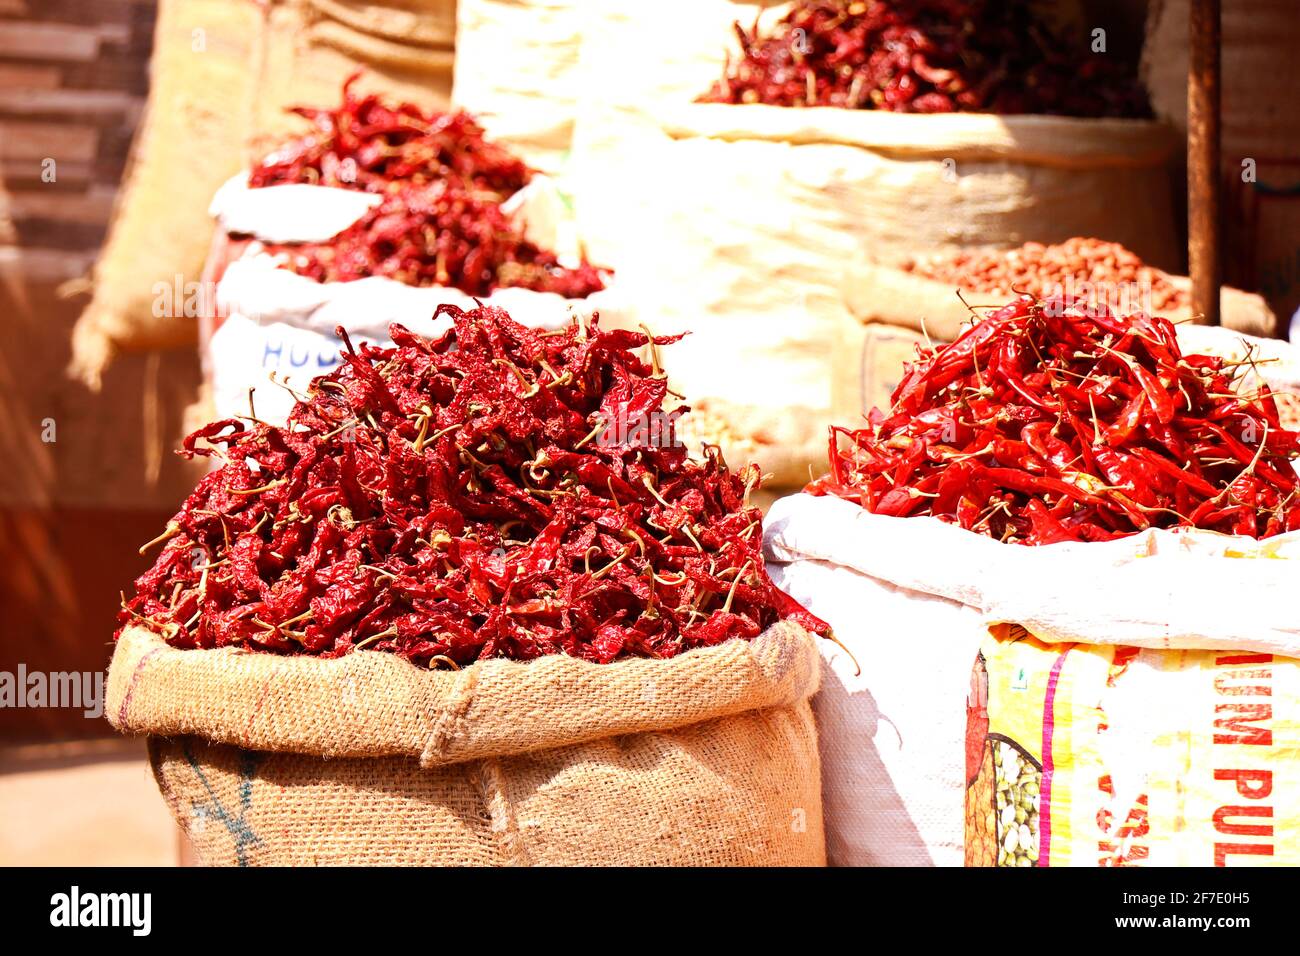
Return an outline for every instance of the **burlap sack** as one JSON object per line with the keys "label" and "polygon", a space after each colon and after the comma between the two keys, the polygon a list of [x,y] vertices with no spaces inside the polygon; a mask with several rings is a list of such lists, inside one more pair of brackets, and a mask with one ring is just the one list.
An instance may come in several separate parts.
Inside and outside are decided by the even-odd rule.
{"label": "burlap sack", "polygon": [[[903,378],[906,365],[917,361],[917,349],[934,343],[922,333],[906,327],[880,324],[860,326],[860,360],[857,365],[858,373],[854,381],[843,384],[845,388],[857,387],[856,414],[842,420],[837,420],[836,424],[852,427],[863,423],[858,414],[864,415],[873,408],[888,409],[891,405],[891,396]],[[853,339],[843,342],[846,349],[853,347]]]}
{"label": "burlap sack", "polygon": [[115,352],[184,347],[197,341],[196,315],[160,306],[156,286],[197,288],[212,232],[206,206],[219,185],[286,136],[307,131],[308,123],[283,111],[290,104],[337,104],[343,80],[358,69],[366,70],[359,89],[385,92],[436,109],[449,103],[453,54],[454,0],[161,0],[155,34],[150,97],[108,240],[94,271],[94,296],[75,327],[72,372],[95,387]]}
{"label": "burlap sack", "polygon": [[600,666],[559,655],[530,662],[485,661],[456,672],[429,672],[382,652],[359,652],[337,660],[266,655],[232,648],[208,651],[174,650],[145,629],[130,629],[118,641],[109,674],[106,713],[117,730],[149,735],[152,764],[163,796],[205,863],[233,865],[374,864],[453,865],[824,865],[825,858],[816,734],[808,700],[818,687],[818,657],[810,634],[784,622],[750,642],[734,641],[665,661],[635,660]]}
{"label": "burlap sack", "polygon": [[[1171,269],[1181,260],[1167,163],[1181,145],[1171,126],[1158,122],[1023,115],[960,114],[914,115],[868,110],[693,104],[722,76],[727,58],[738,55],[733,23],[772,25],[791,5],[729,0],[608,0],[598,5],[583,27],[581,66],[584,93],[574,134],[575,162],[590,152],[581,179],[597,178],[594,193],[625,191],[625,201],[602,217],[595,198],[594,222],[612,227],[624,207],[645,196],[646,205],[664,207],[662,191],[680,185],[669,170],[655,173],[661,154],[644,155],[647,146],[703,140],[714,144],[693,174],[708,190],[715,176],[727,178],[756,163],[767,165],[777,193],[824,189],[824,196],[807,195],[808,215],[820,216],[825,208],[837,208],[842,230],[853,244],[878,247],[876,261],[898,262],[915,254],[984,245],[1010,247],[1031,239],[1048,243],[1083,234],[1120,242],[1154,265]],[[1043,4],[1041,14],[1059,28],[1079,30],[1085,21],[1076,2]],[[761,219],[770,196],[750,196]],[[669,196],[673,213],[695,196]],[[607,239],[604,234],[586,237],[594,250]]]}
{"label": "burlap sack", "polygon": [[[1235,166],[1240,155],[1252,155],[1258,158],[1296,156],[1295,113],[1296,44],[1300,39],[1300,25],[1293,0],[1221,0],[1222,141],[1224,165]],[[1186,132],[1190,17],[1188,0],[1152,0],[1142,54],[1142,74],[1156,114],[1167,118],[1181,131]]]}
{"label": "burlap sack", "polygon": [[[766,28],[793,6],[779,0],[603,0],[458,0],[456,7],[456,57],[453,102],[476,113],[495,140],[508,144],[533,166],[556,176],[565,172],[577,115],[597,104],[623,110],[653,110],[654,104],[691,101],[720,76],[726,52],[738,48],[732,24],[740,21],[748,30],[758,17]],[[1082,29],[1082,11],[1077,0],[1043,0],[1039,13],[1057,29]],[[644,45],[638,34],[647,21],[656,40]]]}

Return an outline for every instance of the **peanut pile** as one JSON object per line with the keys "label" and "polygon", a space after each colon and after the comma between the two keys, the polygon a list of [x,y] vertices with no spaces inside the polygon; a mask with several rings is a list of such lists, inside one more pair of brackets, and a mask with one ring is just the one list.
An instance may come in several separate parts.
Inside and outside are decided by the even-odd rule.
{"label": "peanut pile", "polygon": [[1033,242],[1005,252],[962,252],[950,257],[915,261],[904,264],[904,269],[917,275],[952,283],[964,289],[1006,295],[1025,293],[1041,298],[1063,293],[1068,299],[1089,299],[1095,296],[1104,302],[1118,293],[1129,292],[1134,307],[1157,312],[1190,306],[1189,293],[1174,286],[1162,272],[1144,264],[1139,257],[1120,244],[1091,238],[1076,237],[1054,246]]}

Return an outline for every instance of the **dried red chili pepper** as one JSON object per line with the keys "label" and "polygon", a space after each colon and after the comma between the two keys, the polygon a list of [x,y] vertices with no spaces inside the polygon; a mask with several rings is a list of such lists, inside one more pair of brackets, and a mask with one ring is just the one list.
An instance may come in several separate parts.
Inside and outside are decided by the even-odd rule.
{"label": "dried red chili pepper", "polygon": [[950,345],[921,352],[894,393],[890,411],[872,410],[868,429],[832,429],[830,474],[808,486],[811,493],[843,495],[874,512],[893,516],[932,515],[1005,541],[1028,544],[1107,540],[1151,527],[1196,527],[1261,538],[1300,528],[1300,479],[1293,464],[1300,455],[1300,434],[1282,428],[1271,392],[1263,385],[1254,399],[1238,392],[1237,364],[1208,356],[1182,356],[1172,324],[1140,312],[1122,319],[1103,307],[1085,308],[1023,296],[975,323]]}
{"label": "dried red chili pepper", "polygon": [[340,105],[332,108],[292,107],[288,110],[309,120],[316,128],[313,133],[278,148],[250,171],[249,184],[252,188],[293,183],[301,183],[386,193],[394,183],[421,183],[450,182],[469,190],[487,191],[504,200],[527,184],[533,174],[526,164],[503,147],[486,139],[483,128],[466,111],[428,112],[407,101],[391,105],[375,95],[358,96],[353,89],[361,74],[356,72],[344,83]]}
{"label": "dried red chili pepper", "polygon": [[122,626],[142,621],[179,648],[241,645],[268,651],[336,656],[364,647],[393,652],[421,664],[457,666],[493,656],[522,660],[559,652],[602,663],[633,656],[662,658],[732,638],[750,638],[784,617],[827,635],[830,629],[773,586],[760,555],[761,515],[747,500],[761,478],[755,465],[731,473],[714,447],[695,460],[675,441],[666,378],[634,353],[676,340],[577,324],[551,333],[524,328],[499,309],[440,307],[454,328],[432,342],[394,324],[391,348],[348,346],[339,369],[314,381],[282,429],[241,418],[215,422],[186,439],[184,455],[213,455],[225,464],[203,478],[161,537],[163,550],[119,615]]}
{"label": "dried red chili pepper", "polygon": [[426,113],[408,102],[390,106],[375,95],[359,97],[353,93],[356,74],[344,84],[341,105],[331,109],[296,107],[291,110],[313,121],[318,131],[274,152],[250,172],[249,183],[254,188],[292,183],[304,183],[381,193],[384,199],[360,220],[327,242],[270,245],[267,250],[284,255],[289,268],[316,281],[349,281],[378,275],[416,286],[448,285],[471,295],[485,295],[500,287],[520,287],[580,299],[604,288],[607,272],[584,261],[573,267],[561,266],[556,255],[525,239],[521,225],[501,210],[501,203],[528,184],[534,172],[508,150],[487,140],[481,127],[466,112]]}
{"label": "dried red chili pepper", "polygon": [[268,246],[270,251],[285,254],[292,270],[317,281],[351,281],[371,276],[384,276],[412,286],[451,286],[471,295],[485,295],[500,287],[518,287],[555,293],[568,298],[584,298],[606,287],[601,270],[584,261],[572,268],[561,266],[556,256],[528,241],[496,202],[483,200],[441,184],[430,186],[403,186],[387,194],[383,202],[330,241],[322,243]]}
{"label": "dried red chili pepper", "polygon": [[750,32],[736,24],[742,54],[701,100],[728,103],[760,103],[783,106],[829,106],[920,113],[973,112],[1052,114],[1085,117],[1149,117],[1149,102],[1136,76],[1108,55],[1092,53],[1086,36],[1058,37],[1036,15],[1031,3],[1019,0],[801,0],[767,33],[760,36],[757,21]]}

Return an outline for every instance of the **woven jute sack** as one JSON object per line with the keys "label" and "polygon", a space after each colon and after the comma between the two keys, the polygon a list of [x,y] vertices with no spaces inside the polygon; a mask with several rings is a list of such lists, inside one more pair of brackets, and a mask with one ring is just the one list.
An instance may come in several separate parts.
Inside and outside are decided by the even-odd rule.
{"label": "woven jute sack", "polygon": [[461,54],[454,67],[453,102],[474,113],[494,140],[508,146],[535,168],[554,175],[562,173],[571,143],[576,104],[583,92],[579,63],[582,31],[591,18],[604,16],[604,4],[589,4],[576,0],[458,0],[456,7],[456,45]]}
{"label": "woven jute sack", "polygon": [[282,657],[236,649],[178,651],[144,628],[128,629],[117,643],[109,674],[107,717],[120,732],[148,735],[152,768],[167,803],[204,863],[220,865],[825,865],[817,737],[809,702],[820,681],[814,638],[796,625],[782,622],[749,642],[736,640],[667,660],[632,660],[602,666],[559,655],[529,662],[483,661],[457,672],[427,671],[386,653],[362,651],[337,659]]}

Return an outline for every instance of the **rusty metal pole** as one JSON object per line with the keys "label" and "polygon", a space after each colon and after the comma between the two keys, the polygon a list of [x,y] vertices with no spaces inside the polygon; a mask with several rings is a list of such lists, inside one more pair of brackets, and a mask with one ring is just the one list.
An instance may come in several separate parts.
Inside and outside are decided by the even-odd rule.
{"label": "rusty metal pole", "polygon": [[1190,63],[1188,93],[1188,199],[1189,263],[1193,313],[1203,315],[1207,325],[1220,324],[1220,289],[1222,282],[1220,246],[1220,116],[1221,100],[1220,77],[1220,0],[1190,0]]}

